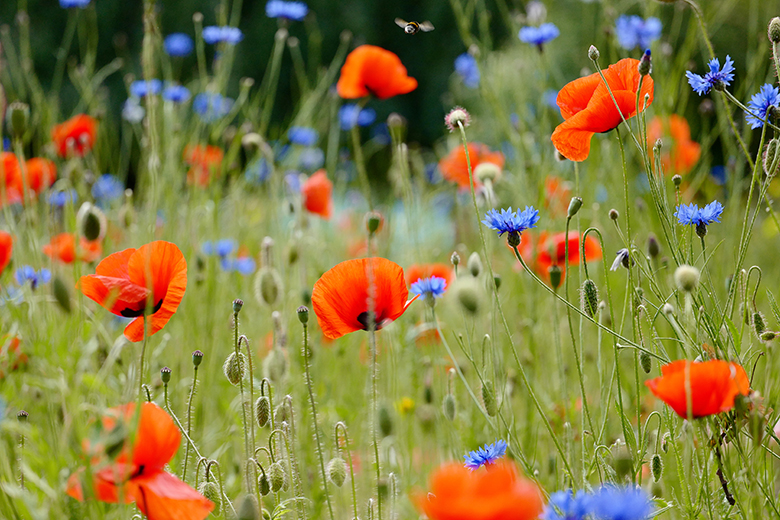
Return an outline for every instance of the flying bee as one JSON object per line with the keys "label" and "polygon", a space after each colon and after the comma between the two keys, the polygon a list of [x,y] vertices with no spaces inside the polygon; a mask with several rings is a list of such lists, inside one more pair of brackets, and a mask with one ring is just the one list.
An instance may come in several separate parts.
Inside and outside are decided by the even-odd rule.
{"label": "flying bee", "polygon": [[408,22],[400,18],[396,18],[395,22],[399,27],[403,28],[406,34],[414,35],[420,31],[427,32],[434,30],[433,24],[429,21],[420,22],[412,21]]}

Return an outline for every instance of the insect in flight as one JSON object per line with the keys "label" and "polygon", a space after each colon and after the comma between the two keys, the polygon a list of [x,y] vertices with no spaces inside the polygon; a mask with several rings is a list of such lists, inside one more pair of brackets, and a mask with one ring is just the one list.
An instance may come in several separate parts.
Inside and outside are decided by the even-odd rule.
{"label": "insect in flight", "polygon": [[400,27],[404,29],[405,33],[412,35],[416,34],[420,31],[427,32],[434,30],[434,26],[430,21],[418,22],[414,21],[408,22],[400,18],[396,18],[395,23]]}

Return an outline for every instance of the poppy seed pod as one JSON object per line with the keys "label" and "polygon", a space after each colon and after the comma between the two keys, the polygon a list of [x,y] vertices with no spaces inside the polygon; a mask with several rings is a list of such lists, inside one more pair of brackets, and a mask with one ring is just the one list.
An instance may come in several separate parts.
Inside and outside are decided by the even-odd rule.
{"label": "poppy seed pod", "polygon": [[23,423],[28,421],[29,413],[24,410],[20,410],[17,414],[17,419],[19,422],[23,422]]}
{"label": "poppy seed pod", "polygon": [[202,351],[198,350],[195,350],[192,354],[192,361],[195,368],[197,368],[201,363],[204,355]]}
{"label": "poppy seed pod", "polygon": [[235,386],[244,378],[245,372],[245,357],[243,353],[232,352],[226,359],[223,365],[223,372],[228,381]]}
{"label": "poppy seed pod", "polygon": [[258,425],[262,428],[268,424],[270,417],[270,401],[269,397],[264,395],[259,397],[256,401],[255,406],[255,414]]}
{"label": "poppy seed pod", "polygon": [[342,457],[335,457],[329,461],[327,468],[327,476],[337,487],[341,487],[345,482],[347,474],[347,464]]}
{"label": "poppy seed pod", "polygon": [[215,504],[215,511],[221,511],[221,496],[218,485],[213,481],[205,481],[200,484],[198,491],[202,495],[207,499]]}
{"label": "poppy seed pod", "polygon": [[303,324],[307,324],[309,319],[309,309],[305,306],[300,306],[297,310],[297,314],[299,321]]}
{"label": "poppy seed pod", "polygon": [[235,301],[234,299],[232,306],[234,314],[238,314],[241,310],[243,306],[244,302],[240,299],[236,299]]}
{"label": "poppy seed pod", "polygon": [[160,370],[162,383],[163,382],[166,386],[170,381],[172,372],[170,368],[166,366],[167,367],[164,367]]}

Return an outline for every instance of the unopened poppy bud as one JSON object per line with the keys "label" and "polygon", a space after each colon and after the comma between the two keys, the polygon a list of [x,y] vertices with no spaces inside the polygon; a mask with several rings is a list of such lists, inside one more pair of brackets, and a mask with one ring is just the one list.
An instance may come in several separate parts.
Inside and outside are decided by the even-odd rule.
{"label": "unopened poppy bud", "polygon": [[663,436],[661,440],[661,448],[664,453],[668,453],[669,445],[671,441],[671,436],[667,431]]}
{"label": "unopened poppy bud", "polygon": [[327,476],[337,487],[341,487],[345,482],[347,474],[347,464],[342,457],[335,457],[329,461],[327,468]]}
{"label": "unopened poppy bud", "polygon": [[6,112],[6,123],[10,133],[14,139],[21,139],[27,130],[29,121],[30,110],[28,105],[22,102],[14,101],[8,105]]}
{"label": "unopened poppy bud", "polygon": [[640,363],[643,370],[646,374],[651,372],[652,367],[652,359],[650,355],[645,351],[641,351],[640,356]]}
{"label": "unopened poppy bud", "polygon": [[245,372],[245,357],[243,353],[232,352],[226,359],[223,365],[223,372],[228,381],[235,386],[244,378]]}
{"label": "unopened poppy bud", "polygon": [[259,516],[258,507],[256,499],[253,495],[247,494],[242,497],[239,502],[237,508],[237,520],[259,520]]}
{"label": "unopened poppy bud", "polygon": [[297,314],[299,321],[303,324],[307,324],[309,320],[309,309],[305,306],[300,306],[297,310]]}
{"label": "unopened poppy bud", "polygon": [[369,235],[373,235],[381,230],[383,222],[383,216],[379,213],[375,211],[371,211],[366,214],[365,220],[366,228],[369,234]]}
{"label": "unopened poppy bud", "polygon": [[502,279],[500,275],[496,274],[495,273],[494,278],[493,278],[496,290],[497,291],[499,290],[502,282]]}
{"label": "unopened poppy bud", "polygon": [[749,418],[749,431],[755,446],[761,445],[764,437],[767,421],[765,416],[758,407],[754,406],[750,409]]}
{"label": "unopened poppy bud", "polygon": [[475,278],[467,277],[465,278],[460,278],[453,285],[453,291],[458,301],[467,312],[473,315],[478,313],[480,309],[482,301],[482,291],[479,283]]}
{"label": "unopened poppy bud", "polygon": [[669,303],[665,303],[662,307],[661,309],[663,313],[664,314],[668,317],[673,317],[675,314],[674,307]]}
{"label": "unopened poppy bud", "polygon": [[262,267],[258,272],[255,278],[255,295],[258,302],[267,306],[272,307],[276,304],[279,299],[282,292],[282,281],[280,275],[275,269],[267,267]]}
{"label": "unopened poppy bud", "polygon": [[663,469],[663,463],[661,458],[659,454],[654,454],[651,461],[651,469],[654,481],[657,482],[659,481],[662,475]]}
{"label": "unopened poppy bud", "polygon": [[682,181],[682,177],[678,174],[675,174],[672,178],[673,184],[676,186],[674,187],[678,187],[680,186]]}
{"label": "unopened poppy bud", "polygon": [[483,268],[480,256],[477,252],[473,252],[469,257],[467,263],[467,267],[473,277],[479,277],[482,272]]}
{"label": "unopened poppy bud", "polygon": [[550,284],[553,289],[556,289],[560,287],[562,281],[563,273],[561,269],[558,265],[552,265],[548,268],[548,272],[550,280]]}
{"label": "unopened poppy bud", "polygon": [[266,473],[262,472],[258,479],[258,487],[262,495],[265,496],[269,494],[271,490],[270,482]]}
{"label": "unopened poppy bud", "polygon": [[780,141],[776,138],[772,138],[765,148],[763,155],[762,163],[764,172],[770,178],[778,174],[780,170]]}
{"label": "unopened poppy bud", "polygon": [[194,367],[198,367],[201,363],[204,355],[202,351],[198,350],[195,350],[192,354],[192,360]]}
{"label": "unopened poppy bud", "polygon": [[593,45],[591,45],[588,50],[588,57],[591,61],[595,61],[599,59],[600,57],[600,53],[598,49]]}
{"label": "unopened poppy bud", "polygon": [[21,411],[17,412],[17,417],[18,421],[23,423],[28,421],[29,413],[24,410],[19,410]]}
{"label": "unopened poppy bud", "polygon": [[769,22],[768,29],[768,37],[770,41],[774,44],[780,43],[780,17],[775,17]]}
{"label": "unopened poppy bud", "polygon": [[752,314],[752,323],[754,331],[757,337],[761,338],[762,334],[766,331],[766,324],[765,319],[762,313],[757,311]]}
{"label": "unopened poppy bud", "polygon": [[385,405],[381,405],[378,411],[378,423],[380,432],[383,437],[387,437],[392,433],[393,427],[393,423],[389,408]]}
{"label": "unopened poppy bud", "polygon": [[483,183],[495,181],[499,176],[500,178],[502,172],[501,167],[494,163],[486,161],[477,165],[474,169],[473,172],[476,179]]}
{"label": "unopened poppy bud", "polygon": [[171,377],[171,372],[172,372],[170,368],[166,366],[167,367],[163,367],[161,370],[160,369],[162,382],[167,385],[170,381]]}
{"label": "unopened poppy bud", "polygon": [[107,221],[105,215],[101,209],[89,202],[86,202],[81,205],[76,217],[77,221],[77,226],[81,234],[86,240],[91,241],[102,240],[106,234],[107,226]]}
{"label": "unopened poppy bud", "polygon": [[460,260],[460,256],[456,251],[454,252],[453,252],[450,259],[453,266],[457,267],[460,263],[461,259]]}
{"label": "unopened poppy bud", "polygon": [[498,408],[498,404],[495,392],[495,388],[493,382],[487,379],[482,383],[481,394],[483,403],[485,410],[489,416],[493,417],[497,414]]}
{"label": "unopened poppy bud", "polygon": [[568,218],[571,218],[577,214],[583,205],[583,201],[581,197],[573,197],[570,202],[567,214]]}
{"label": "unopened poppy bud", "polygon": [[444,415],[449,421],[453,421],[456,415],[457,405],[454,395],[448,393],[444,398],[442,405],[442,410]]}
{"label": "unopened poppy bud", "polygon": [[778,335],[778,333],[774,331],[766,331],[762,333],[760,337],[761,341],[766,342],[770,342],[776,339]]}
{"label": "unopened poppy bud", "polygon": [[53,281],[52,286],[52,292],[54,297],[60,308],[67,313],[71,313],[71,297],[69,289],[59,276],[56,276]]}
{"label": "unopened poppy bud", "polygon": [[648,237],[648,241],[647,245],[648,249],[648,253],[651,258],[654,259],[658,257],[660,253],[660,245],[655,235],[651,234]]}
{"label": "unopened poppy bud", "polygon": [[694,291],[698,285],[700,278],[700,273],[698,269],[689,265],[680,265],[675,271],[674,276],[675,282],[679,290],[689,293]]}
{"label": "unopened poppy bud", "polygon": [[406,119],[402,116],[395,112],[393,112],[388,116],[387,123],[388,128],[393,129],[398,128],[402,128],[406,126]]}
{"label": "unopened poppy bud", "polygon": [[271,490],[275,493],[282,489],[285,483],[286,479],[286,474],[284,468],[281,463],[278,461],[271,464],[268,472],[269,476],[269,480],[271,485]]}
{"label": "unopened poppy bud", "polygon": [[210,501],[215,504],[215,511],[221,511],[221,495],[217,483],[213,481],[203,481],[200,485],[198,490],[204,497]]}
{"label": "unopened poppy bud", "polygon": [[287,406],[283,403],[275,407],[274,414],[274,420],[275,424],[280,425],[288,420],[289,416],[289,411]]}
{"label": "unopened poppy bud", "polygon": [[596,284],[590,279],[586,279],[583,284],[580,290],[581,304],[582,309],[589,317],[593,318],[598,310],[599,301],[598,296],[598,290]]}
{"label": "unopened poppy bud", "polygon": [[650,49],[647,49],[640,60],[639,64],[637,68],[638,71],[641,76],[645,76],[651,73],[651,53]]}
{"label": "unopened poppy bud", "polygon": [[255,406],[255,414],[258,425],[262,428],[268,424],[270,417],[270,398],[264,395],[259,397],[256,401]]}
{"label": "unopened poppy bud", "polygon": [[614,221],[616,221],[619,217],[619,213],[616,209],[612,208],[614,209],[610,209],[608,214],[610,219]]}
{"label": "unopened poppy bud", "polygon": [[457,131],[460,125],[464,128],[469,127],[471,120],[471,115],[463,108],[456,105],[445,117],[445,125],[449,130],[451,132]]}
{"label": "unopened poppy bud", "polygon": [[288,366],[288,360],[284,350],[278,346],[271,349],[270,353],[266,357],[263,363],[263,370],[264,376],[277,385],[282,383],[287,374]]}

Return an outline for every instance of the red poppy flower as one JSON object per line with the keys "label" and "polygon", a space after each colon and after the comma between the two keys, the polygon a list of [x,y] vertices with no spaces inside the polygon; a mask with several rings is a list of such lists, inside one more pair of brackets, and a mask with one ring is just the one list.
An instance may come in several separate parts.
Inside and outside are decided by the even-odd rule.
{"label": "red poppy flower", "polygon": [[396,54],[383,48],[371,45],[361,45],[352,51],[347,57],[337,84],[337,90],[340,97],[347,99],[361,98],[372,94],[381,100],[413,91],[417,86],[417,80],[408,76],[407,71]]}
{"label": "red poppy flower", "polygon": [[413,501],[419,509],[423,511],[430,520],[527,520],[536,519],[541,513],[544,505],[538,485],[519,475],[514,463],[506,460],[500,460],[484,469],[472,471],[459,463],[452,462],[443,465],[433,472],[430,478],[430,493],[425,494],[419,493],[413,496]]}
{"label": "red poppy flower", "polygon": [[406,271],[406,283],[410,286],[418,280],[435,276],[444,279],[446,282],[448,288],[453,276],[452,268],[448,265],[441,263],[436,263],[434,264],[412,264]]}
{"label": "red poppy flower", "polygon": [[212,176],[218,176],[224,155],[223,150],[215,146],[207,145],[188,145],[185,149],[183,155],[184,162],[191,166],[187,175],[189,183],[204,187],[208,185]]}
{"label": "red poppy flower", "polygon": [[8,233],[4,231],[0,230],[0,275],[10,262],[12,256],[13,244],[13,240],[12,236]]}
{"label": "red poppy flower", "polygon": [[70,233],[62,233],[53,237],[50,243],[43,246],[43,253],[52,258],[67,264],[73,263],[77,259],[84,262],[93,262],[99,259],[102,253],[102,244],[98,241],[88,241],[84,237],[80,237],[78,251],[76,245],[76,236]]}
{"label": "red poppy flower", "polygon": [[333,202],[331,197],[333,184],[328,178],[325,170],[321,169],[316,172],[307,179],[302,185],[301,190],[303,200],[303,204],[307,211],[319,215],[326,220],[329,220],[332,214]]}
{"label": "red poppy flower", "polygon": [[6,376],[6,372],[10,372],[15,371],[26,366],[28,360],[27,353],[21,352],[20,347],[21,342],[19,338],[15,336],[5,335],[0,338],[0,381]]}
{"label": "red poppy flower", "polygon": [[50,160],[43,158],[32,158],[26,162],[27,188],[38,194],[45,189],[51,186],[57,178],[57,170],[55,164]]}
{"label": "red poppy flower", "polygon": [[[657,140],[669,135],[670,139],[664,139],[664,144],[661,155],[661,164],[664,172],[671,175],[688,173],[699,160],[701,153],[701,146],[691,139],[690,128],[685,118],[672,113],[667,119],[657,116],[652,119],[648,125],[647,130],[648,147],[652,150]],[[651,161],[655,158],[651,155]]]}
{"label": "red poppy flower", "polygon": [[[550,236],[545,232],[540,233],[537,245],[536,267],[538,273],[547,279],[549,278],[549,268],[553,265],[560,267],[562,272],[562,280],[565,275],[566,265],[571,264],[577,265],[580,261],[580,235],[575,231],[570,231],[568,235],[568,260],[566,256],[566,233],[558,233]],[[601,248],[595,238],[588,236],[585,240],[584,246],[586,261],[596,261],[602,258]]]}
{"label": "red poppy flower", "polygon": [[[621,113],[627,120],[637,114],[637,90],[639,85],[640,75],[637,69],[639,61],[634,59],[626,58],[604,70],[604,76],[614,96],[614,101],[598,72],[578,79],[564,86],[557,96],[557,103],[565,120],[553,131],[552,140],[556,149],[564,156],[573,161],[584,161],[589,155],[591,139],[595,133],[607,132],[617,127],[622,121]],[[648,107],[653,102],[653,80],[649,75],[644,78],[639,99],[639,111],[643,108],[645,95],[649,95]],[[619,113],[615,103],[621,108]]]}
{"label": "red poppy flower", "polygon": [[7,152],[0,152],[0,208],[3,204],[16,203],[20,203],[22,200],[23,185],[22,180],[20,163],[14,154]]}
{"label": "red poppy flower", "polygon": [[682,418],[688,418],[688,400],[690,399],[692,417],[696,418],[725,412],[732,409],[736,395],[747,395],[750,391],[750,382],[743,367],[735,363],[722,360],[713,360],[702,362],[694,362],[686,360],[678,360],[661,367],[663,376],[644,382],[654,395],[665,402]]}
{"label": "red poppy flower", "polygon": [[[163,409],[153,403],[145,402],[142,406],[137,431],[134,437],[136,443],[131,447],[126,443],[118,457],[110,462],[97,458],[91,466],[97,470],[92,475],[92,485],[97,499],[104,502],[118,503],[121,496],[125,503],[135,502],[140,511],[150,520],[168,520],[172,519],[203,520],[214,508],[214,504],[181,480],[163,469],[180,447],[181,434],[171,418]],[[106,433],[118,430],[117,422],[121,421],[127,426],[131,425],[135,409],[135,402],[110,410],[111,414],[103,419],[103,427]],[[74,473],[68,481],[67,494],[80,501],[84,501],[84,494],[78,473]]]}
{"label": "red poppy flower", "polygon": [[[439,162],[439,168],[444,178],[449,181],[457,183],[462,188],[470,189],[468,166],[466,154],[463,146],[457,146],[452,149],[448,155]],[[501,152],[492,152],[487,145],[480,143],[468,143],[469,158],[473,173],[479,164],[487,162],[495,164],[503,169],[505,159]],[[475,187],[481,185],[474,176],[474,181]]]}
{"label": "red poppy flower", "polygon": [[403,268],[391,261],[383,258],[374,257],[344,261],[322,275],[314,285],[311,296],[314,311],[324,335],[332,340],[358,330],[368,330],[368,303],[369,291],[368,272],[369,266],[374,282],[376,330],[378,330],[388,323],[400,317],[413,300],[407,301],[408,291],[404,278]]}
{"label": "red poppy flower", "polygon": [[58,154],[65,159],[70,152],[80,157],[84,155],[91,150],[95,143],[98,124],[97,120],[85,114],[79,114],[64,122],[53,127],[51,135],[52,139],[56,146]]}
{"label": "red poppy flower", "polygon": [[545,178],[544,187],[544,192],[545,196],[544,203],[546,209],[554,216],[562,216],[567,214],[569,204],[572,197],[570,184],[559,177],[550,175]]}
{"label": "red poppy flower", "polygon": [[[84,294],[116,315],[135,318],[124,330],[125,336],[132,342],[142,341],[144,334],[144,315],[147,305],[147,300],[151,298],[152,313],[147,317],[151,320],[150,336],[162,329],[176,311],[183,297],[187,282],[187,265],[184,256],[176,245],[165,241],[154,241],[136,250],[131,248],[112,254],[101,261],[96,268],[96,274],[81,277],[78,285]],[[147,273],[151,277],[147,281]]]}

